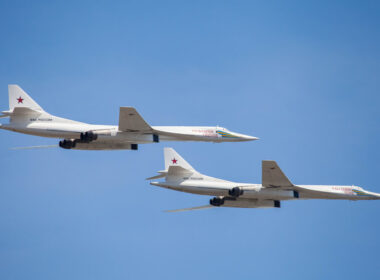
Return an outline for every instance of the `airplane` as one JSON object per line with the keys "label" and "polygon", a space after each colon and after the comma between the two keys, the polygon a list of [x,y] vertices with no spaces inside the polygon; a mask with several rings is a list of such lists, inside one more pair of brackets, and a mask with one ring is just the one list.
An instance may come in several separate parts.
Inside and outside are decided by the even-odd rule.
{"label": "airplane", "polygon": [[[215,196],[209,200],[209,205],[165,211],[168,212],[175,212],[204,209],[208,208],[219,207],[256,208],[280,208],[282,200],[317,199],[365,200],[376,200],[380,199],[380,194],[367,191],[360,187],[356,186],[322,185],[295,185],[289,180],[279,167],[275,161],[267,160],[262,161],[262,184],[241,183],[224,180],[204,175],[197,171],[172,148],[164,148],[165,171],[158,171],[159,175],[148,178],[151,185],[188,193],[203,195]],[[152,181],[160,178],[166,178],[163,182]]]}
{"label": "airplane", "polygon": [[[221,142],[236,142],[257,140],[258,138],[238,133],[232,132],[225,128],[217,126],[150,126],[140,115],[134,107],[120,107],[118,126],[106,125],[96,125],[79,122],[54,116],[45,111],[24,91],[17,85],[8,85],[9,97],[9,110],[1,113],[0,118],[10,117],[9,124],[0,124],[0,129],[38,136],[63,139],[59,143],[59,147],[66,149],[89,150],[138,150],[138,144],[155,143],[162,141],[200,141],[220,143]],[[34,146],[38,148],[43,146]]]}

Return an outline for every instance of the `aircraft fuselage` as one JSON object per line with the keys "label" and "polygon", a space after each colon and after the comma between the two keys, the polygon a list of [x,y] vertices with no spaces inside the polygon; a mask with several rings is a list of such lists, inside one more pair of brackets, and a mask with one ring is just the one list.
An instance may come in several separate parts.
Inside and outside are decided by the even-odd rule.
{"label": "aircraft fuselage", "polygon": [[229,196],[229,192],[233,187],[238,187],[244,192],[238,197],[240,198],[264,200],[286,200],[309,199],[331,199],[354,200],[375,200],[380,199],[380,194],[375,193],[363,190],[362,188],[355,186],[318,185],[297,185],[295,186],[297,190],[286,190],[266,187],[259,184],[238,183],[226,181],[222,182],[218,182],[208,181],[200,178],[195,180],[186,180],[174,182],[151,182],[152,185],[158,186],[178,191],[202,195],[215,196]]}
{"label": "aircraft fuselage", "polygon": [[257,139],[257,138],[246,135],[225,131],[221,128],[217,127],[175,126],[152,126],[153,131],[149,133],[119,131],[118,126],[106,125],[95,125],[77,122],[57,121],[52,122],[47,119],[46,121],[39,121],[27,123],[19,123],[15,122],[7,124],[2,124],[0,128],[25,134],[44,137],[64,139],[78,139],[81,133],[88,131],[94,131],[97,135],[97,139],[88,143],[82,143],[78,142],[73,149],[85,150],[120,149],[130,149],[131,144],[143,144],[152,143],[160,141],[197,141],[221,143],[222,142],[232,142],[249,141]]}

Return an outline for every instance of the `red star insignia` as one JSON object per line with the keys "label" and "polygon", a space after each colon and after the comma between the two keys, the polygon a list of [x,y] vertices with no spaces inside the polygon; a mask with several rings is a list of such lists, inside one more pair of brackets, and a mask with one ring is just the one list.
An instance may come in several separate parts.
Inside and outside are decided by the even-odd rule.
{"label": "red star insignia", "polygon": [[19,101],[18,102],[18,104],[23,103],[23,99],[24,100],[21,96],[15,100]]}
{"label": "red star insignia", "polygon": [[178,160],[174,158],[173,157],[172,162],[173,164],[177,164],[177,162]]}

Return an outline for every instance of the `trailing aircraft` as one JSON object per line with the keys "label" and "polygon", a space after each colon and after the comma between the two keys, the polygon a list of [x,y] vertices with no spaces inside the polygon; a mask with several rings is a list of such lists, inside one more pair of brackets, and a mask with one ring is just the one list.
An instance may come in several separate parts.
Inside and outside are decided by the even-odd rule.
{"label": "trailing aircraft", "polygon": [[[235,142],[256,140],[259,138],[229,131],[225,128],[216,126],[150,126],[140,115],[134,107],[120,107],[118,126],[106,125],[96,125],[79,122],[54,116],[45,111],[25,92],[17,85],[8,85],[9,97],[9,110],[1,113],[0,118],[9,117],[11,121],[7,124],[0,124],[0,128],[16,132],[44,137],[58,138],[62,139],[59,143],[59,147],[66,149],[91,150],[138,150],[138,144],[155,143],[162,141],[199,141],[220,143],[221,142]],[[38,148],[43,146],[34,146]]]}
{"label": "trailing aircraft", "polygon": [[[295,185],[289,180],[279,167],[275,161],[266,160],[262,161],[262,184],[257,184],[233,182],[207,176],[200,173],[196,170],[172,148],[164,148],[165,171],[158,171],[159,175],[146,179],[151,181],[151,185],[157,186],[183,192],[202,195],[214,196],[210,201],[208,205],[167,211],[172,212],[195,210],[216,207],[260,208],[280,208],[281,200],[318,199],[366,200],[376,200],[380,199],[380,194],[367,191],[360,187],[356,186],[322,185]],[[152,181],[160,178],[166,178],[163,182]]]}

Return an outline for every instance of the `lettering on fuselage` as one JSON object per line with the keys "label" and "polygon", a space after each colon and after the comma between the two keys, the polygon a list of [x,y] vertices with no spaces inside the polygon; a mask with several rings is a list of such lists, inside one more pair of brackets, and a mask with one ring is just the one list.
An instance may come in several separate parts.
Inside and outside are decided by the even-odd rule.
{"label": "lettering on fuselage", "polygon": [[31,118],[28,120],[32,122],[37,121],[51,121],[54,119],[50,118]]}
{"label": "lettering on fuselage", "polygon": [[354,193],[352,189],[353,188],[348,187],[344,187],[334,186],[331,188],[338,191],[341,191],[345,193],[346,194],[354,194]]}
{"label": "lettering on fuselage", "polygon": [[201,129],[192,129],[193,134],[194,133],[198,133],[202,135],[202,136],[213,137],[218,137],[218,134],[214,131],[216,130],[209,129],[205,130]]}
{"label": "lettering on fuselage", "polygon": [[188,179],[193,180],[203,180],[203,178],[201,177],[183,177],[184,180],[190,180]]}

